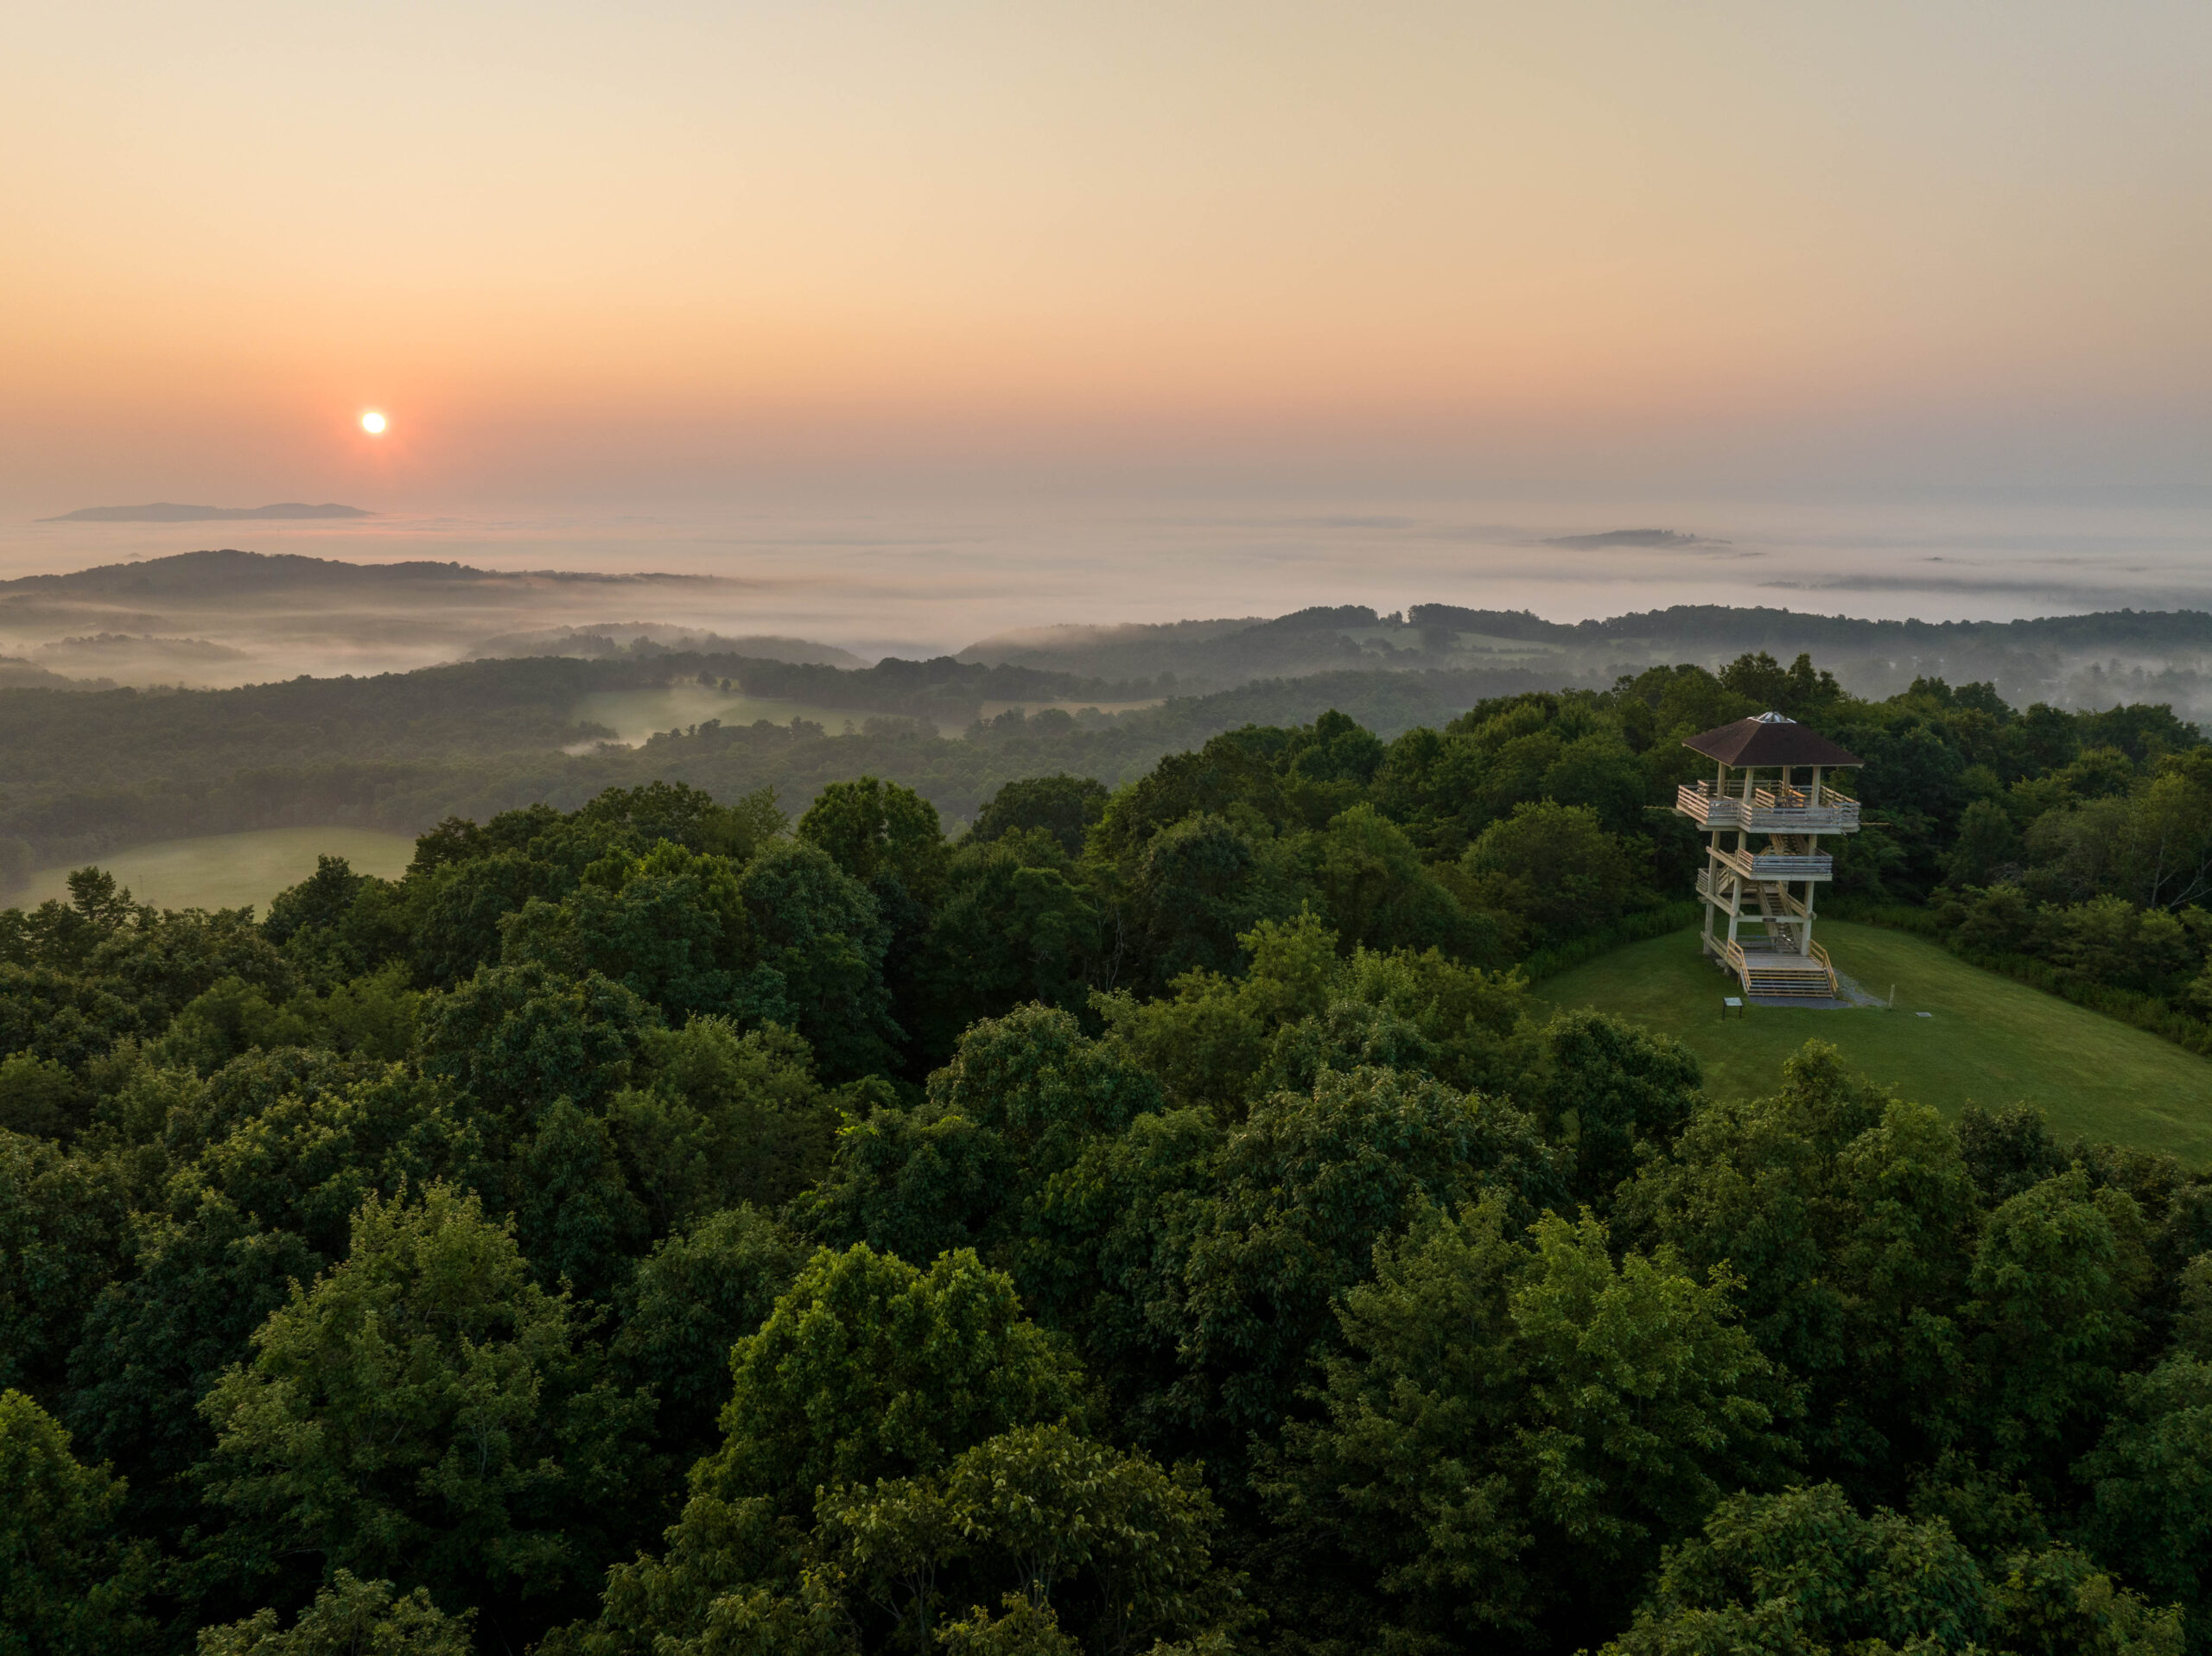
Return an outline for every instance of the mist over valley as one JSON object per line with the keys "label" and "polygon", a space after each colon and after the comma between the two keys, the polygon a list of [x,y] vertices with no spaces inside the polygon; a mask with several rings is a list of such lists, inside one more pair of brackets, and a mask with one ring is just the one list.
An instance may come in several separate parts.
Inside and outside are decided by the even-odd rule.
{"label": "mist over valley", "polygon": [[[1389,739],[1418,726],[1440,727],[1485,697],[1606,687],[1653,668],[1808,655],[1853,695],[1887,698],[1924,679],[1989,685],[2006,702],[2092,711],[2155,701],[2194,721],[2212,719],[2212,610],[2121,608],[2035,614],[2050,568],[2080,570],[2085,596],[2122,577],[2171,572],[2146,537],[2123,553],[2000,556],[1948,540],[1946,553],[1844,558],[1888,606],[1916,606],[1926,568],[1977,569],[1993,592],[1960,598],[1967,608],[2031,613],[1971,620],[1819,613],[1787,600],[1810,584],[1743,575],[1835,565],[1841,554],[1658,530],[1605,531],[1541,549],[1548,574],[1528,563],[1529,536],[1451,543],[1452,568],[1409,519],[1362,518],[1236,530],[1209,520],[1212,551],[1145,604],[1295,593],[1310,551],[1351,535],[1380,553],[1353,578],[1332,552],[1327,586],[1375,585],[1418,595],[1395,607],[1340,601],[1278,613],[1020,625],[932,646],[881,649],[880,636],[1077,606],[1080,560],[1021,560],[976,533],[888,550],[880,543],[733,554],[661,537],[628,545],[628,556],[690,555],[691,569],[504,568],[412,556],[371,562],[328,555],[366,547],[317,538],[315,551],[198,550],[12,577],[0,589],[0,879],[162,838],[319,824],[413,834],[448,815],[485,815],[540,799],[578,804],[601,786],[667,775],[724,792],[767,787],[794,809],[836,777],[867,770],[916,785],[954,823],[971,819],[996,783],[1040,765],[1123,783],[1171,752],[1245,724],[1301,724],[1335,708]],[[1554,619],[1509,600],[1529,593],[1559,606],[1559,564],[1575,562],[1578,602],[1697,593],[1733,599]],[[949,590],[917,600],[884,580],[892,560]],[[1135,592],[1128,568],[1108,572],[1125,606]],[[1131,534],[1129,562],[1165,555]],[[1017,591],[982,591],[987,568]]]}

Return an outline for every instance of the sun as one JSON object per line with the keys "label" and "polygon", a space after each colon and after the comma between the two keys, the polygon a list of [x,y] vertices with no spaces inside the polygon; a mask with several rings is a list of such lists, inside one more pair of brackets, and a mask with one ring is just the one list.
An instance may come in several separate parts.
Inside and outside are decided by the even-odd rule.
{"label": "sun", "polygon": [[386,430],[387,420],[383,413],[372,410],[363,414],[359,420],[360,428],[367,434],[372,436],[381,435]]}

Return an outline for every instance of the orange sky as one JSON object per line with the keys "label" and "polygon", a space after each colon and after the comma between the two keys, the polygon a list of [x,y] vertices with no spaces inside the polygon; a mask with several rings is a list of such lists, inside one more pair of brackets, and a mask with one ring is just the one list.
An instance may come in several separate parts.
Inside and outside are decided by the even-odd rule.
{"label": "orange sky", "polygon": [[[482,501],[650,499],[939,474],[1041,489],[1122,476],[1421,479],[1444,486],[1770,477],[1823,483],[2211,481],[2212,8],[2198,3],[76,3],[20,10],[0,59],[0,504],[20,515],[112,500],[336,498],[395,509]],[[353,424],[372,405],[394,422],[380,443]]]}

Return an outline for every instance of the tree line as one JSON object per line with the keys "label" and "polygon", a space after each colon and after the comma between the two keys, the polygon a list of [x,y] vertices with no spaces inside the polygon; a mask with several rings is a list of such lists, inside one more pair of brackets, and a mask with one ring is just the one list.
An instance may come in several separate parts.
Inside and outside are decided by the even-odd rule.
{"label": "tree line", "polygon": [[[963,822],[1004,781],[1065,770],[1116,783],[1139,775],[1163,755],[1247,723],[1301,723],[1335,705],[1382,730],[1440,723],[1478,698],[1548,682],[1529,673],[1338,674],[1261,683],[1117,714],[1005,714],[981,721],[982,700],[1068,700],[1087,693],[1110,705],[1164,693],[1155,682],[1096,686],[1071,677],[953,663],[887,663],[860,674],[813,667],[807,684],[786,682],[787,664],[679,653],[609,663],[541,658],[486,661],[361,679],[308,679],[230,690],[88,693],[0,688],[0,895],[21,872],[48,863],[89,859],[150,839],[288,826],[369,825],[412,832],[449,814],[482,818],[542,800],[574,809],[604,790],[674,777],[727,796],[772,786],[785,798],[808,800],[826,783],[874,773],[915,788]],[[666,688],[671,683],[814,698],[851,716],[725,725],[713,719],[656,734],[645,750],[592,746],[616,733],[582,717],[585,697],[598,691]],[[959,668],[931,700],[896,668]],[[940,737],[941,722],[973,721],[965,739]]]}

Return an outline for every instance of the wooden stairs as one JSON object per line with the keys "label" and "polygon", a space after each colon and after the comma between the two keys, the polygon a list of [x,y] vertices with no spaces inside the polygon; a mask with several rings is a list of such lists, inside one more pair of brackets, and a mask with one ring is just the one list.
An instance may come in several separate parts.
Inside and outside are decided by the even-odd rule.
{"label": "wooden stairs", "polygon": [[1738,977],[1748,997],[1831,1000],[1839,998],[1838,984],[1826,949],[1816,942],[1806,955],[1791,949],[1747,949],[1740,942],[1726,944],[1726,963]]}

